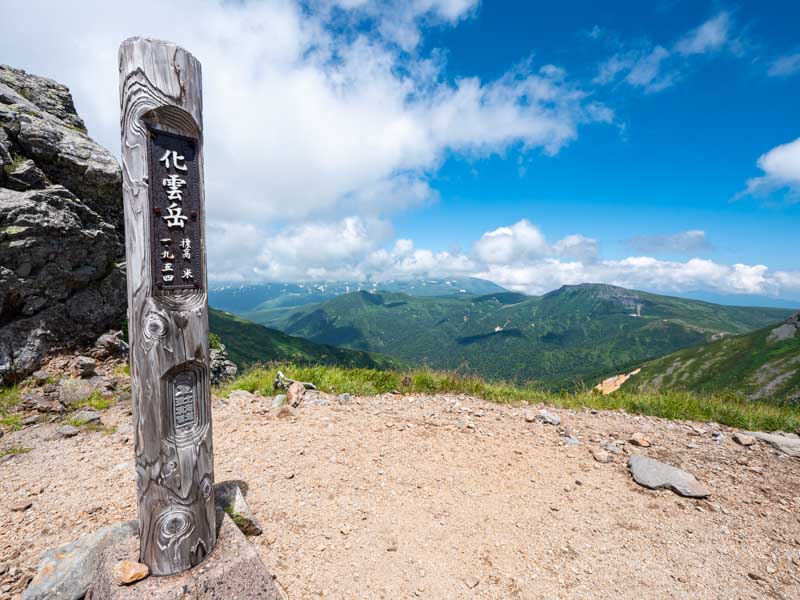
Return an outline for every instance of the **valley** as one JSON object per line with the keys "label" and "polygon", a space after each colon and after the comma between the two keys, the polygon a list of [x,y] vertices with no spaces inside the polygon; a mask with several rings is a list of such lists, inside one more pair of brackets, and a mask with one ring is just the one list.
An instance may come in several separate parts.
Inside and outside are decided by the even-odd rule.
{"label": "valley", "polygon": [[[472,373],[492,379],[537,383],[543,387],[572,389],[592,385],[599,379],[661,356],[722,337],[748,332],[780,321],[793,314],[791,309],[720,306],[705,302],[634,291],[609,285],[584,284],[564,287],[539,297],[504,291],[481,295],[420,296],[408,293],[362,291],[346,293],[323,302],[274,310],[242,310],[244,317],[312,342],[384,354],[409,364]],[[279,296],[269,302],[283,303]]]}

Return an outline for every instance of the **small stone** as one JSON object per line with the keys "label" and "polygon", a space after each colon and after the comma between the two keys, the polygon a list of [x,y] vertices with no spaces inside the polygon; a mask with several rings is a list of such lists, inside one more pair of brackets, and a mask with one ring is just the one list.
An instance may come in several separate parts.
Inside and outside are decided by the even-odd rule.
{"label": "small stone", "polygon": [[741,445],[746,447],[751,446],[757,443],[757,441],[755,437],[739,432],[733,434],[733,440],[737,443]]}
{"label": "small stone", "polygon": [[304,385],[300,382],[293,382],[289,387],[287,391],[287,398],[289,405],[295,408],[299,407],[305,395],[306,389]]}
{"label": "small stone", "polygon": [[280,395],[276,395],[272,403],[272,407],[274,408],[278,408],[285,405],[287,400],[287,395],[283,394],[278,394]]}
{"label": "small stone", "polygon": [[40,384],[46,383],[50,379],[50,375],[47,371],[43,370],[37,370],[31,375],[34,381]]}
{"label": "small stone", "polygon": [[526,422],[528,423],[532,423],[536,421],[536,417],[533,413],[527,412],[526,412],[524,417]]}
{"label": "small stone", "polygon": [[86,424],[99,423],[101,419],[99,412],[93,409],[85,408],[78,411],[71,416],[72,420],[77,423]]}
{"label": "small stone", "polygon": [[78,375],[82,378],[87,379],[96,375],[96,362],[93,358],[85,356],[78,356],[75,367]]}
{"label": "small stone", "polygon": [[10,509],[13,512],[23,512],[27,510],[33,506],[32,502],[28,500],[21,501],[23,502],[12,505]]}
{"label": "small stone", "polygon": [[65,438],[70,438],[76,436],[80,433],[80,429],[71,425],[64,425],[57,430],[58,434]]}
{"label": "small stone", "polygon": [[560,416],[544,409],[541,409],[535,416],[535,420],[544,423],[556,426],[560,424],[561,420]]}
{"label": "small stone", "polygon": [[386,551],[389,552],[395,552],[397,551],[398,547],[397,539],[394,537],[390,537],[387,541],[386,547]]}
{"label": "small stone", "polygon": [[20,421],[21,425],[24,426],[30,426],[35,424],[38,423],[39,419],[39,415],[33,415],[26,417]]}
{"label": "small stone", "polygon": [[149,576],[149,568],[143,564],[129,560],[122,560],[113,565],[113,576],[117,585],[128,585],[144,579]]}
{"label": "small stone", "polygon": [[345,392],[345,393],[340,394],[337,399],[339,403],[340,404],[348,404],[351,402],[351,398],[350,394]]}
{"label": "small stone", "polygon": [[478,586],[480,580],[474,577],[468,577],[464,580],[466,585],[469,589],[473,589]]}
{"label": "small stone", "polygon": [[632,445],[640,447],[650,447],[651,443],[644,435],[644,434],[640,432],[636,432],[628,440]]}
{"label": "small stone", "polygon": [[593,458],[598,462],[601,463],[611,463],[612,459],[609,453],[601,448],[595,448],[591,450]]}
{"label": "small stone", "polygon": [[293,472],[287,472],[285,475],[285,479],[289,480],[294,479],[295,475],[295,473]]}
{"label": "small stone", "polygon": [[612,454],[620,454],[624,451],[615,443],[609,444],[601,444],[600,448]]}

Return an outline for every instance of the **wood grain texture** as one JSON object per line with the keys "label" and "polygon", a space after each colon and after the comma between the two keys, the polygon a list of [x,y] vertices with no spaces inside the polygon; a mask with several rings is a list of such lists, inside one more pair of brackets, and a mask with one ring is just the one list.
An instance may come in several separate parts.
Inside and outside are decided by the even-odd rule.
{"label": "wood grain texture", "polygon": [[[155,576],[179,573],[201,562],[215,545],[214,477],[210,397],[207,292],[205,288],[157,294],[153,287],[151,245],[147,142],[151,128],[197,139],[198,154],[200,216],[204,215],[202,147],[202,95],[200,63],[191,54],[171,43],[136,37],[122,43],[119,54],[124,209],[125,215],[133,419],[135,428],[137,502],[140,524],[140,559]],[[184,404],[188,386],[194,395],[193,420],[187,425],[184,411],[177,420],[174,401]],[[206,281],[204,221],[200,218],[200,230],[203,274],[202,281]]]}

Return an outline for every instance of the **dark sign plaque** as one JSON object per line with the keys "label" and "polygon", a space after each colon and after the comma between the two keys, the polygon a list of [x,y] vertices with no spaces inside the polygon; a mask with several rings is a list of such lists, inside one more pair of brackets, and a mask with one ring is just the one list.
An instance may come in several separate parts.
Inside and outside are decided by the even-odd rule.
{"label": "dark sign plaque", "polygon": [[156,295],[171,291],[203,289],[203,258],[199,171],[197,160],[197,141],[191,138],[151,129],[148,143],[151,256],[152,281]]}

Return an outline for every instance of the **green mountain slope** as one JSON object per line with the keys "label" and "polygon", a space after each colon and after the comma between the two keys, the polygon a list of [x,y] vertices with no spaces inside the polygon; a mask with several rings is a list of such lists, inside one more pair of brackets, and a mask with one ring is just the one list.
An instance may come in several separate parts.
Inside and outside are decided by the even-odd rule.
{"label": "green mountain slope", "polygon": [[241,368],[250,364],[277,361],[286,361],[298,364],[318,364],[379,369],[397,366],[397,362],[385,357],[373,355],[359,350],[345,349],[315,343],[302,338],[293,337],[281,332],[244,320],[229,313],[209,308],[209,327],[211,332],[217,334],[225,345],[231,360]]}
{"label": "green mountain slope", "polygon": [[586,381],[679,349],[703,343],[722,333],[742,333],[788,317],[790,310],[719,306],[703,302],[644,293],[606,285],[566,286],[538,298],[511,292],[501,292],[479,297],[422,298],[396,293],[353,292],[316,305],[300,307],[288,315],[268,322],[271,326],[315,342],[379,352],[415,364],[426,364],[439,369],[461,369],[491,378],[525,381],[534,380],[549,386],[573,386],[577,380]]}
{"label": "green mountain slope", "polygon": [[670,389],[712,393],[730,391],[754,400],[762,400],[800,404],[800,312],[785,322],[742,335],[729,337],[696,347],[685,349],[652,361],[643,366],[641,372],[631,377],[622,387],[628,390],[647,390]]}

